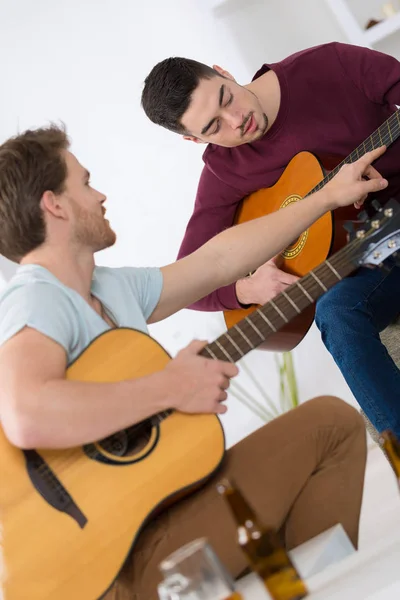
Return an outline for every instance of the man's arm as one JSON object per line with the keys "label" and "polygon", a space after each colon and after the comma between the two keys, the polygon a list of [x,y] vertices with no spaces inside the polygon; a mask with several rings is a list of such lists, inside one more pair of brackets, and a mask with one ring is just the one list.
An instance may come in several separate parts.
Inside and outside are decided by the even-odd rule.
{"label": "man's arm", "polygon": [[223,413],[227,408],[221,403],[228,397],[225,391],[229,384],[229,379],[238,373],[234,364],[210,360],[197,355],[204,343],[194,342],[178,354],[164,370],[144,377],[113,383],[97,383],[66,380],[66,353],[62,346],[34,329],[26,327],[0,347],[0,423],[10,443],[22,448],[65,448],[95,441],[169,408],[189,412]]}
{"label": "man's arm", "polygon": [[[385,148],[381,148],[365,155],[353,164],[345,165],[335,177],[318,192],[271,214],[230,228],[222,232],[192,254],[177,262],[162,268],[163,286],[160,299],[148,322],[154,322],[163,319],[208,294],[214,289],[238,280],[273,257],[326,212],[364,199],[368,193],[378,191],[387,186],[387,181],[382,179],[377,171],[370,166],[371,162],[383,154]],[[364,175],[372,179],[365,180]]]}
{"label": "man's arm", "polygon": [[59,344],[31,328],[26,328],[0,348],[0,379],[1,383],[0,402],[1,423],[10,440],[17,446],[30,447],[60,447],[92,441],[106,436],[115,431],[147,417],[153,413],[166,408],[160,391],[155,387],[153,396],[143,401],[137,401],[146,391],[146,378],[137,382],[126,381],[119,383],[90,383],[65,380],[66,353]]}
{"label": "man's arm", "polygon": [[[208,241],[221,232],[233,225],[236,211],[239,203],[243,199],[243,194],[220,180],[205,166],[200,178],[194,211],[189,223],[177,259],[183,258],[194,252]],[[284,287],[291,284],[298,278],[279,269],[279,263],[280,255],[261,266],[251,278],[245,277],[226,286],[222,286],[189,305],[191,309],[206,311],[214,311],[235,309],[257,301],[258,289],[262,289],[262,303],[274,296]]]}

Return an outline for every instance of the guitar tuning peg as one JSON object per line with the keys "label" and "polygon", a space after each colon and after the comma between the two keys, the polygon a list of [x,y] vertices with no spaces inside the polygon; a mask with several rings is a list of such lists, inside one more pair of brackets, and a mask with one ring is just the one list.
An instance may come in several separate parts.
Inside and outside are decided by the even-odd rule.
{"label": "guitar tuning peg", "polygon": [[371,202],[371,204],[375,211],[382,211],[382,206],[378,200],[374,199]]}
{"label": "guitar tuning peg", "polygon": [[358,212],[357,218],[359,222],[363,223],[367,221],[369,217],[369,216],[366,210],[364,210],[359,213]]}

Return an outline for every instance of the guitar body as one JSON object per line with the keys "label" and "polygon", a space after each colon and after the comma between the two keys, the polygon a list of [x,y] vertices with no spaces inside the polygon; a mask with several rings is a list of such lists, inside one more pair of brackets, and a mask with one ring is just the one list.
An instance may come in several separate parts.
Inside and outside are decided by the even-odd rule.
{"label": "guitar body", "polygon": [[[0,596],[3,600],[97,600],[107,591],[119,573],[142,528],[151,516],[172,501],[200,486],[220,465],[225,449],[224,435],[219,419],[213,415],[188,415],[173,412],[169,417],[143,432],[130,442],[129,451],[123,456],[117,456],[126,440],[112,436],[114,443],[106,450],[97,444],[63,450],[37,450],[45,465],[38,475],[49,482],[46,464],[72,500],[74,508],[68,511],[54,508],[49,502],[51,494],[45,480],[40,494],[28,474],[25,452],[11,446],[0,427]],[[144,376],[163,369],[171,357],[149,336],[131,329],[114,329],[97,338],[67,371],[67,379],[85,381],[108,382]]]}
{"label": "guitar body", "polygon": [[[235,225],[270,214],[294,202],[300,201],[304,197],[324,178],[324,171],[318,159],[310,152],[301,152],[292,159],[276,184],[272,187],[259,190],[251,194],[241,202],[235,218]],[[279,267],[285,271],[302,277],[321,263],[332,253],[340,249],[346,242],[346,236],[342,226],[344,221],[355,217],[355,210],[351,208],[324,214],[282,253],[282,263]],[[303,338],[313,322],[316,306],[311,306],[265,341],[261,348],[276,351],[288,351],[293,349]],[[225,323],[229,329],[257,309],[255,305],[246,309],[237,309],[224,312]]]}

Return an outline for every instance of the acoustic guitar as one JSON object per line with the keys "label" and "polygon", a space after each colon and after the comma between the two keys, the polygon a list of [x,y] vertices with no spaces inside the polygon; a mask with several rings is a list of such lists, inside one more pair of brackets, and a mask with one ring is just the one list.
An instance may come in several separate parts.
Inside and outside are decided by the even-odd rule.
{"label": "acoustic guitar", "polygon": [[[236,224],[257,218],[274,212],[319,190],[336,175],[343,165],[354,162],[366,153],[383,145],[390,146],[400,135],[400,111],[397,110],[377,129],[327,175],[318,159],[311,152],[301,152],[294,156],[277,182],[274,186],[256,191],[248,196],[240,203],[234,222]],[[282,260],[281,269],[301,277],[345,245],[347,241],[347,235],[343,226],[348,219],[357,219],[357,212],[352,206],[326,213],[305,231],[287,248],[281,254]],[[277,351],[288,351],[296,347],[304,337],[312,324],[315,313],[315,305],[313,305],[262,344],[263,349]],[[228,329],[258,308],[254,305],[248,308],[224,311],[225,322]]]}
{"label": "acoustic guitar", "polygon": [[[169,410],[97,442],[63,450],[34,449],[21,450],[11,445],[0,427],[0,597],[4,600],[97,600],[105,594],[115,580],[145,524],[161,509],[199,487],[218,469],[225,452],[224,436],[219,417],[209,414],[191,415]],[[345,248],[242,321],[203,349],[200,353],[206,357],[234,362],[256,347],[312,303],[330,287],[361,265],[382,263],[400,247],[400,206],[394,201]],[[91,382],[112,382],[145,376],[163,369],[170,359],[166,351],[147,335],[131,329],[111,329],[95,339],[67,371],[67,379]]]}

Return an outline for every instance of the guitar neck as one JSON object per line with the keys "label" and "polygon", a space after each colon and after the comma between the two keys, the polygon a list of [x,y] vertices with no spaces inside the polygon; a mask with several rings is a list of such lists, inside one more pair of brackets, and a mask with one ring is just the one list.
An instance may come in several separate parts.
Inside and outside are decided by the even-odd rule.
{"label": "guitar neck", "polygon": [[359,240],[356,239],[330,258],[261,307],[236,324],[214,341],[204,347],[200,354],[206,357],[231,362],[235,362],[260,345],[270,336],[283,327],[314,302],[333,285],[348,275],[358,267],[357,260]]}
{"label": "guitar neck", "polygon": [[388,147],[400,137],[400,110],[396,110],[393,114],[337,166],[318,184],[307,194],[307,196],[320,190],[337,174],[343,165],[353,163],[366,153],[384,145]]}
{"label": "guitar neck", "polygon": [[[355,239],[329,259],[324,262],[264,305],[236,324],[218,338],[203,348],[199,354],[205,357],[219,360],[228,361],[233,363],[239,360],[252,350],[261,345],[266,339],[284,326],[314,302],[333,285],[348,275],[358,267],[357,263],[359,240]],[[155,424],[160,423],[175,411],[170,409],[154,415],[151,419]],[[126,429],[128,434],[137,435],[138,424]]]}

